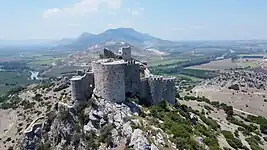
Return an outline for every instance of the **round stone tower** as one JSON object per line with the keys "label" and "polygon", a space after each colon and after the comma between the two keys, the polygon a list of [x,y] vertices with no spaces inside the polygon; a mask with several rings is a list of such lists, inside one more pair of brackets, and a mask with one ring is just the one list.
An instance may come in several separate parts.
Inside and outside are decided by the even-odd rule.
{"label": "round stone tower", "polygon": [[82,101],[84,99],[84,95],[83,84],[84,84],[82,78],[82,76],[77,76],[73,77],[71,80],[70,78],[72,94],[72,99],[75,100]]}
{"label": "round stone tower", "polygon": [[108,59],[102,59],[104,60],[100,60],[92,62],[92,70],[94,73],[94,81],[95,85],[94,94],[99,97],[101,97],[107,100],[115,102],[121,102],[125,101],[125,74],[124,70],[127,63],[126,62],[121,60],[119,61],[115,61]]}

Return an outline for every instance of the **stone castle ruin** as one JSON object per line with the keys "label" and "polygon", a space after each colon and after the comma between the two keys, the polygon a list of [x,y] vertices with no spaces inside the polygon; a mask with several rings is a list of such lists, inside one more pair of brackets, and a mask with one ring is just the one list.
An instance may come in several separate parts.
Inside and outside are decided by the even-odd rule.
{"label": "stone castle ruin", "polygon": [[158,76],[150,74],[148,69],[146,68],[146,64],[133,59],[131,55],[131,47],[120,48],[118,55],[104,48],[104,53],[100,57],[100,59],[92,62],[92,72],[87,72],[82,76],[76,76],[71,79],[72,93],[72,98],[74,102],[82,103],[87,101],[92,95],[111,101],[120,103],[126,101],[127,98],[132,97],[138,97],[141,102],[150,105],[156,104],[160,102],[165,100],[173,104],[175,103],[175,84],[176,80],[175,77],[168,77]]}

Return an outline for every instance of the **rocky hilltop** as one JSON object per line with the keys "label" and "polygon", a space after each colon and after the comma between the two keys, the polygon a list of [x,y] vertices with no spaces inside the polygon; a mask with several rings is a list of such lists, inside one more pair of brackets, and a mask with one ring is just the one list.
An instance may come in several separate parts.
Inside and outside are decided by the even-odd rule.
{"label": "rocky hilltop", "polygon": [[[0,106],[0,149],[15,150],[105,150],[127,150],[131,149],[140,150],[204,149],[209,150],[234,149],[243,149],[262,150],[267,148],[267,120],[260,110],[265,107],[266,99],[265,87],[266,75],[254,72],[242,70],[230,70],[223,72],[217,77],[203,81],[197,87],[179,94],[174,86],[182,82],[171,77],[163,77],[150,74],[146,64],[132,58],[130,48],[120,49],[119,55],[105,49],[99,60],[93,62],[92,71],[82,73],[80,71],[72,78],[67,77],[47,80],[37,85],[31,85],[24,89],[19,89],[6,96]],[[250,101],[245,101],[247,97]],[[208,94],[206,98],[204,94]]]}

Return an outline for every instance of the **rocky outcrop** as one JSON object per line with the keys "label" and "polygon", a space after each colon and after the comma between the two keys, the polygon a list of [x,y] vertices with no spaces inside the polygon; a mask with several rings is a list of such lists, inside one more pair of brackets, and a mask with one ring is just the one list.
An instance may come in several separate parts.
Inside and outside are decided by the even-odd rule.
{"label": "rocky outcrop", "polygon": [[[119,104],[99,98],[94,97],[88,102],[92,102],[86,106],[81,107],[77,106],[72,106],[62,103],[56,104],[51,112],[47,114],[45,121],[42,126],[33,129],[31,134],[25,134],[22,145],[25,150],[37,149],[39,147],[44,149],[48,147],[51,149],[60,149],[65,148],[77,150],[100,149],[132,148],[138,150],[145,150],[151,149],[156,150],[159,148],[148,141],[149,135],[141,129],[142,125],[139,119],[133,119],[139,115],[140,110],[138,105],[132,102],[127,102],[127,105],[123,103]],[[129,106],[136,106],[132,110]]]}
{"label": "rocky outcrop", "polygon": [[148,140],[144,137],[143,132],[143,131],[139,129],[135,129],[132,135],[130,144],[128,145],[134,148],[136,150],[149,150],[150,148],[150,146]]}

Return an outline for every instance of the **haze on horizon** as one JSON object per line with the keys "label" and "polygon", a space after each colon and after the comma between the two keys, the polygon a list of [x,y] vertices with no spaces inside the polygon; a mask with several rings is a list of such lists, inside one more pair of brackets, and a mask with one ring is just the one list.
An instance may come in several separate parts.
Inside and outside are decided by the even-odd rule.
{"label": "haze on horizon", "polygon": [[153,36],[169,40],[244,40],[267,39],[267,21],[266,17],[267,11],[267,0],[248,1],[238,0],[220,0],[216,1],[206,0],[197,0],[193,1],[183,0],[171,0],[167,1],[157,0],[67,0],[40,0],[36,1],[28,0],[21,1],[13,0],[2,0],[0,6],[0,16],[1,20],[0,29],[0,40],[14,40],[37,39],[59,39],[79,36],[83,32],[100,33],[109,28],[115,28],[124,27],[133,28],[140,32],[147,33]]}

